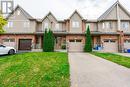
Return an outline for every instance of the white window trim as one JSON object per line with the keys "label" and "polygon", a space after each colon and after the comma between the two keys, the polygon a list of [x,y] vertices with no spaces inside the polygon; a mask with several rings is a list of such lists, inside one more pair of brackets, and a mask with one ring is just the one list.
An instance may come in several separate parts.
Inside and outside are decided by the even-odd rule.
{"label": "white window trim", "polygon": [[72,21],[72,27],[75,28],[79,28],[80,26],[80,25],[79,21]]}
{"label": "white window trim", "polygon": [[55,30],[59,30],[60,29],[60,25],[61,24],[57,23],[55,25]]}
{"label": "white window trim", "polygon": [[129,29],[129,22],[121,22],[121,28],[126,30]]}
{"label": "white window trim", "polygon": [[49,24],[48,23],[44,23],[44,29],[49,28]]}
{"label": "white window trim", "polygon": [[21,13],[21,11],[19,9],[17,12],[17,15],[20,15]]}
{"label": "white window trim", "polygon": [[13,21],[8,21],[7,27],[10,28],[14,27],[13,26]]}
{"label": "white window trim", "polygon": [[111,22],[103,22],[102,25],[102,29],[113,29],[113,23]]}
{"label": "white window trim", "polygon": [[102,29],[105,29],[105,23],[103,21],[102,25]]}
{"label": "white window trim", "polygon": [[23,24],[24,28],[29,28],[30,26],[30,22],[29,21],[25,21]]}

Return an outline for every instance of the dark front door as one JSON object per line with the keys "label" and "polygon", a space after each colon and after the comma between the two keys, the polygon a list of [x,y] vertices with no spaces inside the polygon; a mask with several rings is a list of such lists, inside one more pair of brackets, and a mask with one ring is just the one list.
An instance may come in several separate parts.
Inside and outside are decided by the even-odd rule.
{"label": "dark front door", "polygon": [[31,44],[32,40],[30,39],[19,39],[19,50],[31,50]]}

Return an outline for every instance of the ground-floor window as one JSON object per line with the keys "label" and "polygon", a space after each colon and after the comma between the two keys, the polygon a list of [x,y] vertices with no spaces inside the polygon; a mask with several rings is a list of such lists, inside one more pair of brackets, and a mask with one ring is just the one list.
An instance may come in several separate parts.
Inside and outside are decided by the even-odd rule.
{"label": "ground-floor window", "polygon": [[15,39],[3,39],[3,42],[15,42]]}

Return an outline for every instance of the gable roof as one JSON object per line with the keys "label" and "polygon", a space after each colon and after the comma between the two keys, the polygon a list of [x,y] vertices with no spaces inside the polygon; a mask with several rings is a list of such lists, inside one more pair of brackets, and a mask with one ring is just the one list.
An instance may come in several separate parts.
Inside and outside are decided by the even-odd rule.
{"label": "gable roof", "polygon": [[46,17],[47,19],[49,15],[53,15],[51,16],[57,21],[56,17],[51,13],[53,12],[49,12],[42,20],[43,21]]}
{"label": "gable roof", "polygon": [[18,5],[16,7],[6,18],[7,19],[18,9],[20,9],[24,16],[28,19],[35,19],[21,7]]}
{"label": "gable roof", "polygon": [[119,7],[123,9],[123,10],[130,18],[130,14],[129,13],[119,1],[116,1],[111,7],[98,18],[98,21],[105,19],[106,16],[118,5],[119,5]]}
{"label": "gable roof", "polygon": [[76,9],[69,18],[70,19],[76,12],[82,20],[84,19],[81,15]]}

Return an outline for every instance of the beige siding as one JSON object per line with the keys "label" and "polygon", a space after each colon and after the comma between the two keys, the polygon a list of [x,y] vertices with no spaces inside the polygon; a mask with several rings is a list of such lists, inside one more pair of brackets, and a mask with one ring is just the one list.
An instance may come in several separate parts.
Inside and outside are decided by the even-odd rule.
{"label": "beige siding", "polygon": [[[17,9],[14,13],[14,14],[9,17],[8,21],[14,22],[13,23],[13,27],[9,27],[5,26],[5,28],[4,28],[7,34],[8,33],[31,33],[35,32],[36,26],[36,22],[35,21],[31,21],[26,18],[24,14],[23,16],[23,14],[21,11],[19,16],[17,13],[19,9]],[[27,28],[24,27],[24,22],[29,22],[30,24],[31,25]]]}
{"label": "beige siding", "polygon": [[[43,31],[45,27],[45,23],[48,23],[48,27],[52,29],[54,31],[62,31],[63,29],[63,24],[59,22],[50,14],[49,13],[48,17],[45,18],[42,23],[42,29]],[[59,29],[56,29],[56,24],[59,24]]]}
{"label": "beige siding", "polygon": [[[98,31],[103,32],[117,32],[117,26],[118,28],[117,23],[117,21],[104,21],[102,22],[98,22]],[[106,24],[104,25],[105,27],[103,29],[103,23],[107,23],[105,22],[111,22],[112,24],[112,28],[110,29],[106,28]]]}
{"label": "beige siding", "polygon": [[[74,33],[82,33],[82,20],[80,16],[76,13],[71,17],[70,22],[70,28],[69,32]],[[73,28],[72,26],[72,22],[74,21],[78,21],[79,23],[79,28]]]}
{"label": "beige siding", "polygon": [[129,29],[123,29],[121,24],[120,28],[121,26],[121,31],[123,31],[125,33],[130,33],[130,21],[121,21],[121,23],[124,22],[128,22],[129,23],[128,28]]}
{"label": "beige siding", "polygon": [[86,23],[86,29],[89,25],[90,29],[90,31],[97,31],[98,30],[97,25],[97,23]]}
{"label": "beige siding", "polygon": [[121,21],[122,20],[130,20],[130,18],[126,12],[121,8],[119,8],[119,13]]}
{"label": "beige siding", "polygon": [[115,6],[114,9],[107,15],[106,19],[111,20],[109,19],[113,20],[116,20],[117,18],[117,8]]}

